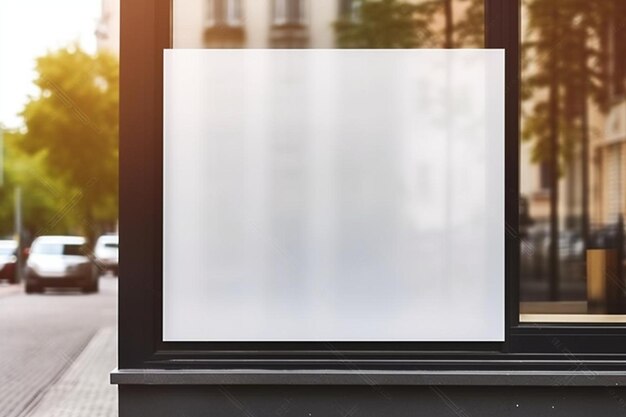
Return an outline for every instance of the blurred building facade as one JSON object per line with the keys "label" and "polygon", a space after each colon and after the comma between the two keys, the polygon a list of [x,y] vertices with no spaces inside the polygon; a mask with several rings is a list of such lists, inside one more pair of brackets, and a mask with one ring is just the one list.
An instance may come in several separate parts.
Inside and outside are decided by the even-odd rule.
{"label": "blurred building facade", "polygon": [[626,184],[626,99],[622,97],[616,97],[607,116],[599,119],[604,122],[603,135],[597,135],[593,143],[592,159],[591,163],[594,168],[592,172],[596,175],[593,182],[595,197],[591,200],[597,202],[593,210],[594,218],[605,224],[611,222],[615,222],[618,214],[626,215],[624,184]]}
{"label": "blurred building facade", "polygon": [[328,0],[318,0],[313,3],[306,0],[190,0],[185,2],[180,1],[174,2],[174,25],[176,32],[174,39],[174,47],[195,48],[221,47],[226,48],[330,48],[334,46],[334,37],[332,23],[338,18],[341,6],[346,1]]}
{"label": "blurred building facade", "polygon": [[[353,19],[357,16],[362,0],[191,0],[173,2],[174,35],[174,48],[333,48],[337,46],[334,25],[339,20],[343,18]],[[452,16],[455,22],[465,17],[471,5],[467,0],[451,0],[450,5]],[[439,11],[431,15],[431,27],[437,31],[443,31],[444,22],[443,3],[434,7]],[[396,4],[407,3],[415,5],[433,3],[429,0],[405,0]],[[439,47],[444,46],[433,43],[423,47]],[[481,29],[478,37],[483,38]]]}
{"label": "blurred building facade", "polygon": [[[626,100],[622,97],[615,97],[607,114],[589,103],[590,152],[587,162],[589,169],[589,213],[592,226],[597,227],[616,223],[618,214],[626,215],[626,194],[623,189],[626,182]],[[520,193],[528,202],[529,214],[535,225],[547,227],[550,214],[550,189],[548,183],[549,172],[544,164],[532,162],[532,144],[522,143],[520,161],[523,172],[520,176]],[[564,230],[579,228],[582,214],[583,196],[582,184],[583,180],[582,165],[584,163],[581,149],[577,148],[573,152],[572,158],[567,167],[563,169],[559,183],[559,198],[560,228]]]}
{"label": "blurred building facade", "polygon": [[105,50],[119,56],[120,44],[120,0],[102,0],[102,9],[100,18],[96,25],[95,34],[97,42],[97,48],[99,52]]}

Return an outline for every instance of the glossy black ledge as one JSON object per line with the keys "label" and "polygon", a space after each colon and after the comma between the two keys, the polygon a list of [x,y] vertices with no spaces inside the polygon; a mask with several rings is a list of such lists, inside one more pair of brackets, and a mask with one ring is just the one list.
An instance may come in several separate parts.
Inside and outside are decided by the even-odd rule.
{"label": "glossy black ledge", "polygon": [[337,370],[258,370],[240,369],[218,370],[188,369],[182,370],[160,369],[116,369],[111,374],[111,383],[119,385],[365,385],[374,386],[378,385],[455,386],[594,386],[614,387],[626,386],[626,365],[623,371],[596,371],[583,368],[553,371],[541,370],[524,370],[506,371],[496,370],[474,371],[433,371]]}

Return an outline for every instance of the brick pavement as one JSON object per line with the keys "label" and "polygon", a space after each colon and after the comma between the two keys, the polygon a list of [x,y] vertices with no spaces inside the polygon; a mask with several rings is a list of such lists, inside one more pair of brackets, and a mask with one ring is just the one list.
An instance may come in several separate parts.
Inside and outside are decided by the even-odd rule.
{"label": "brick pavement", "polygon": [[66,372],[44,395],[35,407],[26,414],[29,417],[117,417],[117,388],[109,383],[109,373],[117,365],[116,352],[117,344],[115,327],[100,329],[87,346]]}
{"label": "brick pavement", "polygon": [[[40,402],[48,396],[49,390],[62,380],[76,359],[87,354],[84,347],[91,345],[94,335],[100,335],[99,330],[116,326],[117,278],[102,278],[100,293],[86,295],[79,292],[49,292],[45,294],[25,295],[22,286],[2,287],[0,298],[0,417],[25,417],[35,410],[42,410],[39,406]],[[110,364],[102,380],[108,385],[108,373],[115,365],[115,360],[106,359]],[[114,341],[110,348],[115,349]],[[101,360],[92,356],[96,362]],[[88,417],[92,414],[81,414]]]}
{"label": "brick pavement", "polygon": [[1,283],[0,283],[0,297],[8,296],[11,295],[16,294],[24,290],[22,285],[15,284]]}

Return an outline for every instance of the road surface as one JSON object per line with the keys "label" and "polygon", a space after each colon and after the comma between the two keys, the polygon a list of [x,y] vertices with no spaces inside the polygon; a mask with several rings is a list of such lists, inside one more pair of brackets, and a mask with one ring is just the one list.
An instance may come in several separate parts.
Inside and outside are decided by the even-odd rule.
{"label": "road surface", "polygon": [[117,278],[106,276],[101,278],[99,294],[86,294],[73,291],[49,291],[43,294],[26,295],[21,285],[0,284],[0,417],[53,416],[115,416],[116,403],[115,388],[108,385],[108,372],[115,367],[117,306]]}

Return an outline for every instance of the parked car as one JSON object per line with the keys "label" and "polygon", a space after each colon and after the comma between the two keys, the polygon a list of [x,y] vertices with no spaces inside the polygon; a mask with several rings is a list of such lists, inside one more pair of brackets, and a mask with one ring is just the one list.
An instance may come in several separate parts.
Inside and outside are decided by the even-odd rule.
{"label": "parked car", "polygon": [[77,236],[42,236],[35,239],[29,250],[25,268],[26,288],[27,293],[41,292],[47,287],[79,287],[84,293],[97,292],[99,283],[97,269],[88,256],[89,252],[86,246],[85,238]]}
{"label": "parked car", "polygon": [[[617,225],[607,225],[595,228],[590,234],[590,247],[595,248],[600,248],[613,249],[617,248],[617,243],[619,238],[618,233],[619,229],[618,229]],[[626,251],[626,238],[623,237],[626,235],[626,229],[622,235],[623,242],[624,246],[624,250]]]}
{"label": "parked car", "polygon": [[[564,261],[583,260],[584,254],[584,243],[582,237],[579,233],[567,230],[559,230],[558,247],[558,256],[560,260]],[[548,231],[542,231],[534,236],[535,242],[539,241],[543,258],[547,260],[550,255],[551,238]]]}
{"label": "parked car", "polygon": [[13,240],[0,240],[0,280],[5,280],[11,283],[17,283],[16,267],[17,257],[16,259],[17,242]]}
{"label": "parked car", "polygon": [[117,276],[118,274],[119,250],[119,239],[118,235],[102,235],[97,241],[95,248],[95,256],[100,268],[110,271]]}

